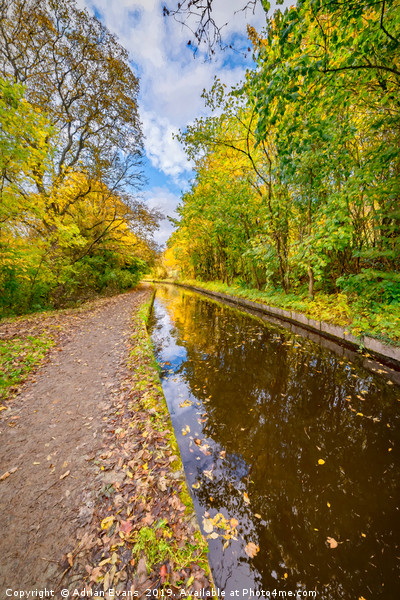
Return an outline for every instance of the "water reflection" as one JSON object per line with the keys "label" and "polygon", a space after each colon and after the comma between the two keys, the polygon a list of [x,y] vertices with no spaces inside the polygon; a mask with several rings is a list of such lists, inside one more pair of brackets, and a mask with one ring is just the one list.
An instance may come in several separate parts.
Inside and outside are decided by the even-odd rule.
{"label": "water reflection", "polygon": [[[152,321],[152,335],[158,360],[162,366],[162,381],[200,523],[204,523],[209,537],[210,559],[216,584],[228,592],[246,589],[261,590],[317,590],[321,599],[398,598],[398,541],[397,468],[395,438],[395,424],[400,396],[399,389],[378,375],[369,372],[311,341],[195,294],[168,286],[159,286]],[[219,512],[224,519],[225,531],[211,523]],[[258,547],[256,555],[250,559],[251,550]]]}

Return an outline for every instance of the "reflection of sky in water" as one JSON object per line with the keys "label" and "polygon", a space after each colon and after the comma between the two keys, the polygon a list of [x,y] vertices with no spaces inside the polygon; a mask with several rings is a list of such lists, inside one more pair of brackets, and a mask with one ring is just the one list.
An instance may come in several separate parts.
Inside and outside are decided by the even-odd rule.
{"label": "reflection of sky in water", "polygon": [[[216,584],[227,591],[246,588],[289,590],[318,588],[326,599],[368,597],[372,588],[374,600],[394,598],[395,555],[393,525],[398,515],[394,502],[396,483],[394,456],[398,390],[379,377],[297,335],[215,304],[195,295],[169,288],[158,293],[154,308],[152,337],[157,358],[162,367],[162,383],[200,525],[206,513],[211,520],[220,512],[227,519],[238,519],[237,540],[230,540],[227,548],[222,550],[224,538],[209,539],[210,557]],[[256,557],[250,560],[243,549],[251,541],[261,548]],[[340,541],[336,553],[326,543],[328,535]],[[317,463],[322,456],[324,461],[323,467]]]}

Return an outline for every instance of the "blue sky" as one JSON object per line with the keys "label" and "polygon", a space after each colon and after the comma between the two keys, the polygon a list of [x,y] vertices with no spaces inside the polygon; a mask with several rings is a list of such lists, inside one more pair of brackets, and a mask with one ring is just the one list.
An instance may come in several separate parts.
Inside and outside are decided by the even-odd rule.
{"label": "blue sky", "polygon": [[[216,75],[229,86],[234,85],[242,79],[247,68],[252,65],[251,52],[246,58],[241,54],[231,51],[217,52],[214,61],[206,61],[204,53],[198,52],[195,59],[187,43],[192,36],[189,30],[170,17],[165,19],[162,14],[163,3],[171,8],[177,5],[176,0],[78,0],[78,5],[86,8],[100,19],[129,52],[133,69],[140,79],[139,110],[143,126],[145,154],[144,165],[148,183],[143,191],[143,196],[150,208],[158,208],[167,216],[174,216],[182,191],[187,190],[193,174],[182,147],[172,135],[183,129],[197,117],[207,114],[201,96],[203,89],[209,89]],[[265,14],[259,1],[255,11],[249,10],[244,14],[241,10],[247,0],[214,0],[213,9],[215,21],[220,24],[228,23],[224,30],[224,41],[235,40],[235,47],[247,48],[246,24],[250,22],[259,32],[265,24]],[[172,230],[172,225],[165,219],[155,237],[159,244],[164,244]]]}

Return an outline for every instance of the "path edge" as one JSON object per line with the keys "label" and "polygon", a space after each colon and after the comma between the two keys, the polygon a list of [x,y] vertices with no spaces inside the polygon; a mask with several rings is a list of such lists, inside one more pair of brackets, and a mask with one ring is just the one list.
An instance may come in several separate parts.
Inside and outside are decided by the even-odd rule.
{"label": "path edge", "polygon": [[[168,417],[168,425],[170,432],[168,438],[172,446],[179,463],[176,469],[182,473],[182,490],[185,495],[185,504],[190,513],[190,517],[197,525],[198,529],[202,536],[207,546],[207,553],[204,559],[208,567],[208,571],[207,575],[209,579],[210,584],[214,591],[213,598],[218,599],[217,591],[208,557],[208,543],[204,535],[202,534],[201,529],[194,507],[193,501],[183,465],[179,447],[171,419],[166,399],[164,394],[155,356],[153,345],[149,332],[149,322],[153,308],[156,292],[155,287],[152,292],[151,298],[140,307],[138,316],[143,321],[148,343],[149,353],[151,353],[151,357],[154,374],[162,400],[162,409]],[[190,499],[189,503],[187,499]]]}

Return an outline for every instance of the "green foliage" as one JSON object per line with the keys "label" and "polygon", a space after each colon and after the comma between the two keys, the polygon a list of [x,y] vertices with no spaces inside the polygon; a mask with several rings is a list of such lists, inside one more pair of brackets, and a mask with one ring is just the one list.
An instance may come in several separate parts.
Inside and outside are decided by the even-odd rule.
{"label": "green foliage", "polygon": [[195,545],[187,541],[183,547],[178,546],[173,540],[174,536],[165,519],[162,519],[151,527],[142,527],[137,535],[135,543],[132,549],[132,554],[136,561],[144,554],[149,574],[153,566],[163,563],[167,559],[173,562],[175,570],[180,570],[188,566],[193,562],[197,561],[201,568],[207,569],[207,563],[205,557],[207,545],[199,531],[197,535],[197,544]]}
{"label": "green foliage", "polygon": [[[169,241],[169,252],[173,252],[182,277],[230,283],[240,281],[246,285],[297,297],[307,289],[310,300],[331,294],[335,300],[345,294],[353,307],[359,300],[372,311],[375,304],[398,306],[400,298],[400,179],[399,175],[400,115],[398,108],[400,85],[400,13],[397,1],[381,2],[301,0],[295,6],[268,18],[266,31],[260,35],[250,28],[249,33],[256,53],[257,67],[248,73],[241,87],[229,91],[217,81],[205,98],[209,107],[216,110],[215,116],[198,120],[180,135],[189,156],[196,162],[196,177],[191,190],[182,198],[177,229]],[[376,320],[369,325],[376,331]]]}
{"label": "green foliage", "polygon": [[65,305],[97,293],[113,293],[134,287],[154,257],[156,249],[150,238],[158,224],[159,214],[150,210],[134,196],[141,185],[141,168],[142,136],[137,109],[138,80],[131,69],[126,51],[99,21],[78,8],[73,0],[14,0],[0,5],[0,44],[4,51],[0,56],[0,316]]}

